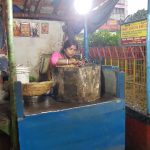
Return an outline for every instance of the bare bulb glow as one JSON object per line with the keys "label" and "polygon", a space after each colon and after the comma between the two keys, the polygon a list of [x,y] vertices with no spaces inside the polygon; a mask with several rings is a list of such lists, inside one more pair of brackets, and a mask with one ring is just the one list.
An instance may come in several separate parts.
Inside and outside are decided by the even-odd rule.
{"label": "bare bulb glow", "polygon": [[91,10],[92,4],[92,0],[75,0],[74,2],[74,6],[77,12],[82,15],[89,14],[87,13]]}

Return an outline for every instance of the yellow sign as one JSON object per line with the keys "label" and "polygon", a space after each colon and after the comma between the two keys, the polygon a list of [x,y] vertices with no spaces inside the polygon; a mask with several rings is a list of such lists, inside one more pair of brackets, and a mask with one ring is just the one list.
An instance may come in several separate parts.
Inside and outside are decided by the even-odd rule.
{"label": "yellow sign", "polygon": [[[122,25],[121,26],[121,36],[122,44],[135,44],[133,43],[137,44],[136,43],[140,44],[140,41],[142,38],[142,42],[141,43],[145,43],[143,42],[143,38],[145,42],[146,39],[147,27],[147,20],[141,20],[143,21],[139,21],[135,22]],[[130,41],[129,43],[126,41]],[[137,41],[138,39],[138,43]]]}

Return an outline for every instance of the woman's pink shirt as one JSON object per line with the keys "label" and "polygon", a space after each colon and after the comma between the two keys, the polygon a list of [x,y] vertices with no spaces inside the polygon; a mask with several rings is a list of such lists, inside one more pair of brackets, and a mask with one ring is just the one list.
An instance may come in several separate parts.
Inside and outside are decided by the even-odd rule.
{"label": "woman's pink shirt", "polygon": [[53,53],[50,59],[50,63],[54,66],[56,66],[59,59],[60,59],[64,58],[62,54],[58,51],[57,51]]}

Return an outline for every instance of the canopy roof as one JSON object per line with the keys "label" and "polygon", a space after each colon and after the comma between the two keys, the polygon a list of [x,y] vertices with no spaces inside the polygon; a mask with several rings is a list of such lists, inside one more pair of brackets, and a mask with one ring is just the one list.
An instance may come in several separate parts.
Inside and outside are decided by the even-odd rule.
{"label": "canopy roof", "polygon": [[[13,0],[13,13],[14,18],[29,19],[51,20],[59,21],[63,21],[65,22],[65,26],[63,28],[64,32],[70,37],[74,37],[74,35],[78,34],[83,28],[83,20],[84,22],[83,16],[79,15],[75,10],[74,5],[73,7],[74,1],[75,0]],[[107,21],[110,15],[116,4],[119,0],[93,0],[93,6],[92,10],[88,16],[88,26],[89,32],[93,32]],[[0,0],[1,4],[4,4],[6,0]]]}
{"label": "canopy roof", "polygon": [[[14,6],[14,17],[21,18],[30,18],[54,20],[58,20],[58,21],[62,20],[62,21],[78,19],[79,15],[76,12],[73,5],[74,1],[75,0],[13,0]],[[93,0],[93,8],[94,8],[98,6],[103,4],[103,3],[108,0]]]}

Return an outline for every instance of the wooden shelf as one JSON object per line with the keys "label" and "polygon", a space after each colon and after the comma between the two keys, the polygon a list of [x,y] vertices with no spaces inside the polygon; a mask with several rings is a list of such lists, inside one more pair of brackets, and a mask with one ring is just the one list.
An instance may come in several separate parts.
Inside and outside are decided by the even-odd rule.
{"label": "wooden shelf", "polygon": [[0,104],[0,132],[3,132],[9,135],[9,133],[10,129],[9,131],[10,125],[10,120],[9,115],[10,117],[9,104],[7,103],[5,104]]}

